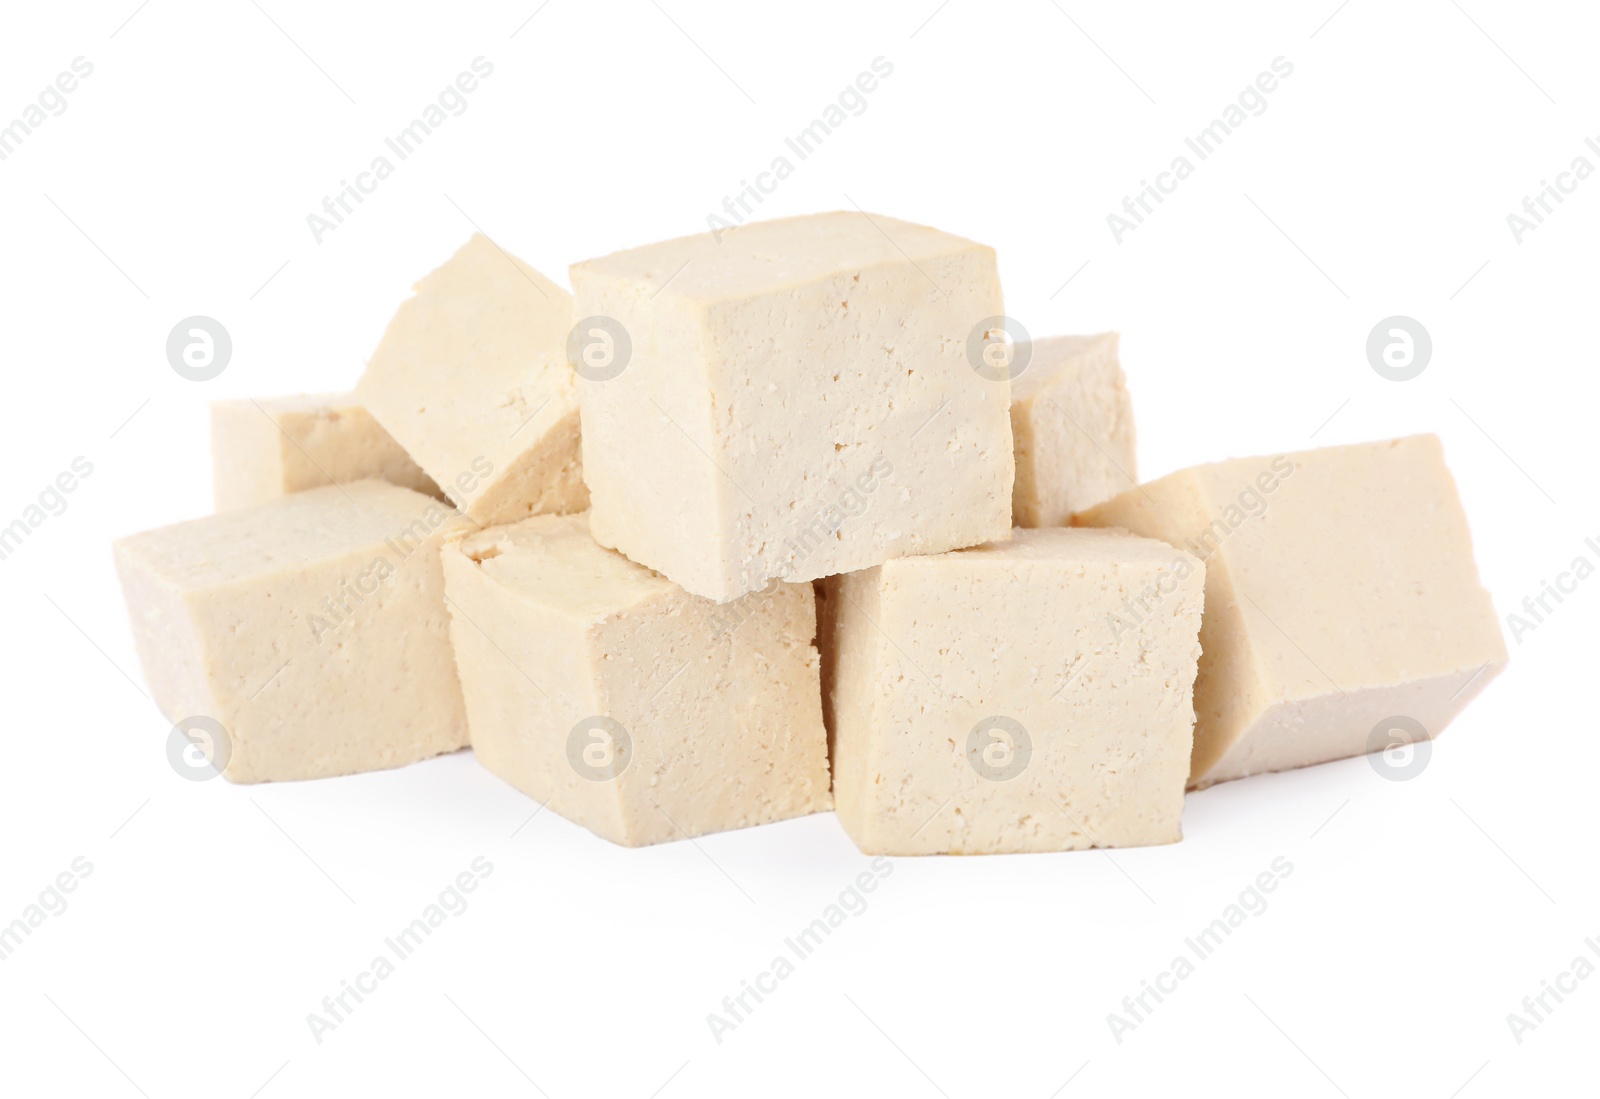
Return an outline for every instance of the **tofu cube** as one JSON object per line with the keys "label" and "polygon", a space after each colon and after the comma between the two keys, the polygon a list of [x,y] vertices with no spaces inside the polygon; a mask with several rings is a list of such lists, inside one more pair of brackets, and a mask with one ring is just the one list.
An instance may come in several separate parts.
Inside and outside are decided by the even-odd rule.
{"label": "tofu cube", "polygon": [[215,509],[220,512],[253,506],[291,493],[335,484],[376,478],[442,499],[442,491],[350,392],[272,398],[216,401],[210,405]]}
{"label": "tofu cube", "polygon": [[444,536],[466,525],[457,512],[435,499],[381,481],[366,481],[299,492],[258,506],[134,535],[115,543],[114,554],[147,684],[159,709],[179,727],[197,718],[223,728],[210,758],[229,780],[241,783],[323,777],[391,768],[466,746],[466,721],[448,635],[438,551]]}
{"label": "tofu cube", "polygon": [[[1117,532],[1051,528],[1016,531],[1012,540],[941,555],[903,558],[825,581],[828,630],[821,645],[828,668],[835,802],[840,822],[863,853],[890,855],[1034,852],[1177,842],[1195,718],[1190,696],[1200,653],[1203,571],[1161,542]],[[1128,621],[1123,604],[1149,592],[1153,609],[1138,622]]]}
{"label": "tofu cube", "polygon": [[475,754],[488,769],[555,812],[620,845],[639,846],[775,821],[826,810],[831,804],[824,728],[821,721],[813,596],[809,585],[780,585],[719,606],[593,542],[584,516],[544,516],[460,536],[445,547],[444,566],[452,632]]}
{"label": "tofu cube", "polygon": [[570,294],[477,233],[450,260],[416,284],[414,295],[401,305],[372,356],[355,394],[469,519],[481,524],[510,522],[534,514],[579,511],[588,505],[580,462],[579,419],[575,379],[564,350],[574,321]]}
{"label": "tofu cube", "polygon": [[1423,435],[1373,443],[1222,462],[1179,471],[1076,515],[1078,525],[1120,527],[1169,542],[1207,566],[1202,660],[1194,697],[1198,717],[1190,782],[1198,786],[1366,753],[1378,747],[1435,736],[1506,666],[1507,652],[1490,597],[1479,583],[1466,519],[1437,436]]}
{"label": "tofu cube", "polygon": [[592,498],[591,525],[597,541],[661,572],[692,593],[725,603],[774,580],[801,582],[911,554],[931,554],[1007,536],[1013,466],[1007,370],[985,370],[1003,305],[993,249],[935,230],[859,211],[783,219],[662,243],[577,264],[570,271],[582,323],[607,366],[579,371],[585,472]]}
{"label": "tofu cube", "polygon": [[1126,380],[1118,361],[1118,333],[1109,332],[1091,336],[1061,336],[1035,340],[1019,353],[1028,355],[1023,371],[1012,383],[1011,419],[1015,449],[1016,472],[1013,493],[1013,521],[1020,527],[1065,526],[1073,513],[1102,502],[1137,484],[1134,417]]}

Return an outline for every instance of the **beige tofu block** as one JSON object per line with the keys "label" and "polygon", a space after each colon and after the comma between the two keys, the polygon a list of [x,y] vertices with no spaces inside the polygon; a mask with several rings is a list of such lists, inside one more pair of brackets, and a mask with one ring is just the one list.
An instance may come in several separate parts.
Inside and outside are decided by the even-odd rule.
{"label": "beige tofu block", "polygon": [[443,492],[355,398],[352,392],[256,399],[215,401],[210,407],[215,507],[218,512],[253,506],[291,493],[336,484],[376,478],[442,499]]}
{"label": "beige tofu block", "polygon": [[[1119,532],[1050,528],[1017,531],[1010,541],[936,556],[904,558],[825,581],[829,630],[821,644],[828,670],[836,810],[847,832],[863,853],[891,855],[1029,852],[1173,843],[1179,838],[1194,719],[1191,695],[1199,654],[1204,569],[1182,561],[1169,545]],[[1161,606],[1137,624],[1119,620],[1124,601],[1145,591],[1162,592]]]}
{"label": "beige tofu block", "polygon": [[1109,332],[1090,336],[1059,336],[1031,341],[1024,372],[1013,381],[1010,411],[1015,449],[1016,472],[1013,493],[1013,521],[1020,527],[1065,526],[1073,513],[1109,499],[1137,483],[1133,408],[1118,357],[1118,333]]}
{"label": "beige tofu block", "polygon": [[657,244],[577,264],[570,270],[580,313],[625,336],[607,369],[580,373],[585,474],[592,494],[591,525],[597,541],[663,573],[693,593],[723,602],[762,588],[772,579],[801,582],[911,554],[931,554],[1008,535],[1013,461],[1006,371],[993,381],[974,368],[1003,303],[992,249],[939,231],[859,211],[783,219]]}
{"label": "beige tofu block", "polygon": [[218,723],[225,732],[210,758],[235,782],[305,779],[391,768],[466,746],[466,721],[448,636],[438,549],[445,536],[467,525],[457,512],[435,499],[380,481],[367,481],[303,491],[257,506],[134,535],[115,543],[114,553],[147,685],[166,718],[183,726],[193,717]]}
{"label": "beige tofu block", "polygon": [[[1198,714],[1191,782],[1197,786],[1361,754],[1389,744],[1396,716],[1419,723],[1424,737],[1436,736],[1505,666],[1508,656],[1490,598],[1478,581],[1467,522],[1437,436],[1423,435],[1382,442],[1215,463],[1171,474],[1075,516],[1075,524],[1121,527],[1166,541],[1206,564],[1206,602],[1195,704]],[[1398,739],[1421,739],[1414,730]]]}
{"label": "beige tofu block", "polygon": [[771,822],[825,810],[831,806],[825,736],[821,718],[813,598],[810,585],[773,584],[772,589],[719,607],[592,541],[585,516],[547,516],[464,535],[445,546],[444,567],[454,643],[475,754],[488,769],[549,808],[617,844],[639,846]]}
{"label": "beige tofu block", "polygon": [[564,349],[575,319],[570,294],[476,233],[450,260],[421,280],[393,318],[357,386],[356,396],[469,518],[481,524],[512,522],[532,514],[574,512],[588,506],[580,462],[578,403],[574,376]]}

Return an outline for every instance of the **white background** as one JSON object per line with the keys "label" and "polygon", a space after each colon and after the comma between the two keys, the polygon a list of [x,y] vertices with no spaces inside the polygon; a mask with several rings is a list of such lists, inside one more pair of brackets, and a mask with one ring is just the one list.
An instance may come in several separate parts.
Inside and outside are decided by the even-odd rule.
{"label": "white background", "polygon": [[[996,245],[1011,312],[1036,333],[1121,329],[1146,478],[1201,461],[1432,430],[1443,436],[1502,619],[1600,537],[1595,473],[1597,176],[1518,243],[1505,217],[1600,137],[1592,6],[1462,1],[1095,5],[1076,0],[767,4],[659,0],[333,5],[296,0],[121,3],[6,5],[0,30],[0,122],[15,116],[80,55],[94,72],[0,167],[0,290],[5,386],[0,525],[11,522],[79,455],[94,471],[1,567],[8,737],[0,781],[0,922],[9,922],[80,855],[93,872],[0,969],[0,1092],[165,1096],[390,1094],[1071,1096],[1145,1094],[1476,1096],[1592,1092],[1600,980],[1592,977],[1519,1045],[1506,1018],[1600,936],[1592,781],[1600,758],[1594,695],[1600,579],[1590,579],[1511,649],[1512,665],[1449,731],[1415,780],[1387,781],[1366,758],[1225,785],[1189,798],[1181,845],[1108,853],[898,861],[871,901],[719,1045],[705,1022],[866,866],[830,815],[635,852],[612,847],[532,804],[461,754],[381,775],[253,788],[181,780],[163,755],[168,726],[145,695],[108,552],[112,538],[208,511],[207,401],[349,387],[405,290],[478,227],[559,282],[571,261],[695,230],[880,55],[894,72],[761,206],[762,217],[862,206]],[[305,219],[479,55],[494,75],[342,225],[317,243]],[[305,1021],[480,854],[495,869],[454,917],[319,1046]],[[1294,73],[1144,224],[1117,243],[1105,219],[1280,55]],[[1251,919],[1119,1045],[1105,1021],[1279,855],[1295,870]],[[217,317],[233,334],[234,360],[212,383],[182,381],[164,358],[168,330],[193,313]],[[1414,382],[1379,379],[1363,350],[1376,321],[1414,316],[1433,334],[1434,360]]]}

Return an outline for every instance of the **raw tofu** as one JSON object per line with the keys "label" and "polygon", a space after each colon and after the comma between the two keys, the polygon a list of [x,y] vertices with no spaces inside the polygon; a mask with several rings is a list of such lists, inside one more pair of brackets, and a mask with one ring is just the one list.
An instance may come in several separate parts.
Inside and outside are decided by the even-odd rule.
{"label": "raw tofu", "polygon": [[1118,357],[1118,333],[1110,332],[1091,336],[1060,336],[1032,341],[1024,353],[1029,356],[1023,373],[1012,382],[1011,422],[1015,444],[1016,473],[1013,494],[1013,520],[1020,527],[1065,526],[1073,513],[1104,501],[1137,484],[1133,409]]}
{"label": "raw tofu", "polygon": [[252,506],[306,489],[367,479],[379,479],[442,499],[442,492],[350,392],[212,402],[211,413],[214,495],[217,512]]}
{"label": "raw tofu", "polygon": [[477,233],[449,261],[416,284],[414,294],[398,309],[358,384],[356,395],[466,515],[479,524],[510,522],[534,514],[580,511],[588,504],[580,462],[578,407],[574,376],[566,356],[566,342],[575,320],[570,294]]}
{"label": "raw tofu", "polygon": [[1003,311],[993,249],[932,229],[857,211],[777,220],[658,244],[578,264],[570,270],[580,315],[610,318],[630,337],[631,357],[616,376],[580,379],[585,474],[591,493],[594,538],[669,577],[691,592],[722,602],[762,588],[772,579],[801,582],[911,554],[929,554],[1007,537],[1013,469],[1008,380],[981,377],[969,355],[969,338]]}
{"label": "raw tofu", "polygon": [[[935,556],[905,558],[825,581],[828,630],[821,644],[829,670],[835,801],[840,822],[863,853],[889,855],[1030,852],[1177,842],[1195,718],[1190,695],[1198,663],[1204,568],[1182,561],[1169,545],[1120,532],[1053,529],[1017,530],[1011,541]],[[1125,603],[1149,592],[1158,605],[1138,623],[1128,620]]]}
{"label": "raw tofu", "polygon": [[1223,462],[1180,471],[1121,495],[1074,518],[1077,524],[1120,527],[1166,540],[1206,564],[1207,586],[1202,659],[1194,696],[1198,716],[1191,782],[1200,786],[1257,773],[1287,769],[1365,753],[1380,722],[1388,742],[1390,717],[1409,717],[1434,737],[1504,668],[1508,656],[1491,601],[1478,579],[1467,522],[1437,436],[1420,435],[1390,441]]}
{"label": "raw tofu", "polygon": [[813,595],[809,585],[779,585],[723,607],[689,594],[657,574],[593,542],[584,516],[548,516],[469,534],[447,544],[443,556],[451,624],[475,754],[488,769],[561,815],[620,845],[639,846],[775,821],[825,810],[831,805],[824,728],[821,720]]}
{"label": "raw tofu", "polygon": [[438,551],[444,536],[467,525],[457,512],[438,500],[377,480],[302,491],[258,506],[134,535],[115,544],[114,552],[146,681],[158,707],[175,724],[197,715],[220,723],[227,733],[226,778],[238,782],[315,778],[395,767],[466,746],[465,715],[448,636]]}

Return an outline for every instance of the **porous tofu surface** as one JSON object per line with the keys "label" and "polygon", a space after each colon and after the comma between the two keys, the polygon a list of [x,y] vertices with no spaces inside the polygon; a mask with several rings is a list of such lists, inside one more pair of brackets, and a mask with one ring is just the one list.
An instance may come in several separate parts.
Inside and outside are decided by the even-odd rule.
{"label": "porous tofu surface", "polygon": [[1367,753],[1375,741],[1375,729],[1396,717],[1408,718],[1434,737],[1506,666],[1506,647],[1490,598],[1479,582],[1467,521],[1437,436],[1421,436],[1216,463],[1184,470],[1131,490],[1074,518],[1075,524],[1124,527],[1166,541],[1208,566],[1203,657],[1195,692],[1198,717],[1192,781],[1198,785]]}
{"label": "porous tofu surface", "polygon": [[632,354],[620,374],[580,380],[585,475],[590,488],[592,533],[599,542],[661,572],[691,592],[724,603],[776,579],[794,583],[870,566],[901,555],[934,553],[1004,537],[1010,526],[1013,465],[1008,377],[989,378],[975,370],[972,345],[1003,310],[993,250],[947,233],[857,211],[750,224],[726,234],[684,238],[577,264],[570,270],[580,315],[604,317],[628,335]]}
{"label": "porous tofu surface", "polygon": [[457,537],[445,550],[444,565],[454,641],[475,753],[488,769],[560,814],[621,845],[644,845],[794,817],[830,808],[826,740],[821,717],[813,597],[809,585],[778,585],[725,606],[691,595],[664,577],[592,541],[584,516],[545,516]]}
{"label": "porous tofu surface", "polygon": [[465,746],[466,723],[447,631],[438,550],[445,536],[468,525],[453,509],[435,499],[383,482],[365,481],[296,493],[262,505],[123,538],[113,548],[145,677],[157,705],[176,724],[198,716],[221,724],[228,743],[225,777],[242,782],[320,777],[393,767]]}
{"label": "porous tofu surface", "polygon": [[579,457],[579,421],[575,378],[566,356],[566,341],[575,321],[571,295],[480,233],[475,235],[443,265],[416,283],[413,295],[400,306],[371,357],[355,392],[359,399],[464,513],[478,523],[504,523],[534,514],[578,511],[588,504]]}
{"label": "porous tofu surface", "polygon": [[[1020,530],[1008,541],[936,556],[903,558],[824,582],[831,631],[822,644],[829,667],[836,803],[841,822],[863,852],[879,854],[994,853],[1171,843],[1179,839],[1193,723],[1191,691],[1198,658],[1204,571],[1185,566],[1169,546],[1122,532],[1057,529]],[[1155,608],[1138,623],[1127,618],[1126,603],[1149,591]]]}

